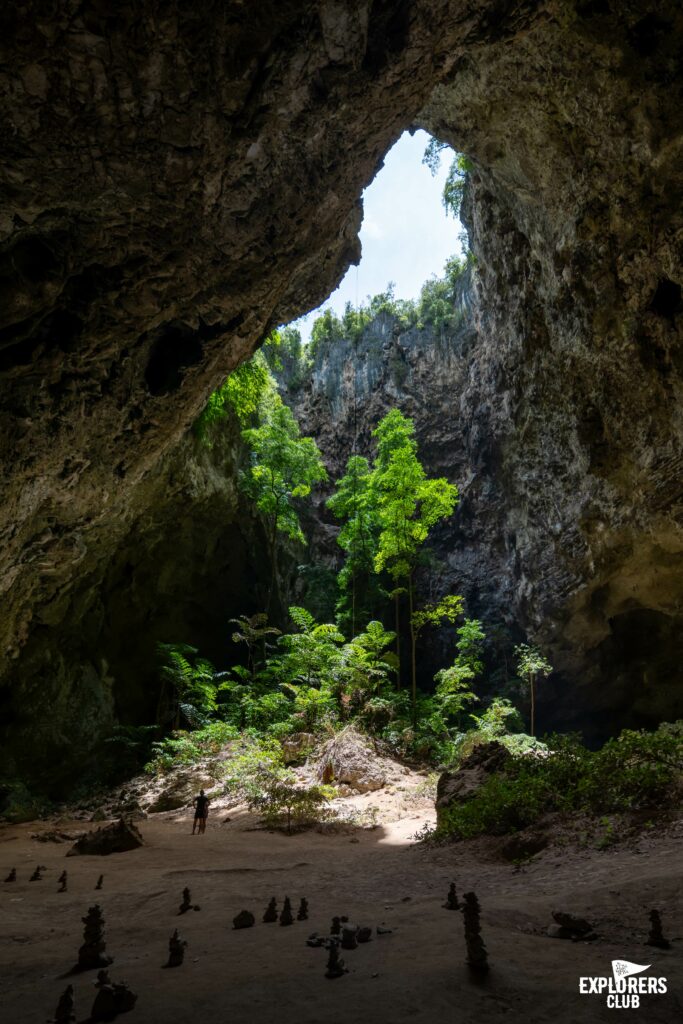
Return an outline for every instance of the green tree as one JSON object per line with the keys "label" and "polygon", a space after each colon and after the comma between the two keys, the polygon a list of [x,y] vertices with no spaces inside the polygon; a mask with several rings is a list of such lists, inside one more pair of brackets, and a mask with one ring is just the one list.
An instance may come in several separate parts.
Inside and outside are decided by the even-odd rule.
{"label": "green tree", "polygon": [[162,685],[158,703],[157,719],[160,724],[171,723],[173,729],[179,728],[181,712],[192,727],[205,723],[206,716],[215,710],[217,705],[217,687],[215,667],[208,660],[197,657],[198,649],[186,644],[171,644],[159,642],[156,649],[162,661],[159,672]]}
{"label": "green tree", "polygon": [[521,678],[525,680],[529,688],[530,698],[530,734],[535,737],[535,717],[536,683],[537,679],[547,677],[553,670],[552,666],[543,656],[538,648],[532,645],[520,644],[515,647],[515,654],[517,658],[517,670]]}
{"label": "green tree", "polygon": [[366,630],[343,646],[336,674],[341,688],[340,703],[359,706],[374,696],[378,696],[388,683],[390,675],[396,670],[397,664],[396,656],[389,649],[395,639],[395,633],[386,630],[379,621],[374,620],[368,623]]}
{"label": "green tree", "polygon": [[459,718],[462,714],[467,704],[478,701],[478,698],[470,688],[472,683],[483,670],[482,654],[485,635],[479,620],[466,618],[464,623],[457,631],[458,639],[456,646],[458,653],[452,666],[441,670],[434,677],[437,684],[437,695],[446,714]]}
{"label": "green tree", "polygon": [[243,477],[243,486],[256,505],[263,519],[271,568],[271,576],[267,594],[266,613],[270,613],[274,593],[277,588],[277,545],[278,533],[282,533],[291,539],[305,544],[295,500],[309,495],[314,484],[327,478],[320,453],[313,438],[302,437],[293,414],[274,391],[269,391],[261,403],[259,410],[261,422],[257,427],[246,429],[241,433],[251,452],[251,465]]}
{"label": "green tree", "polygon": [[376,571],[386,570],[397,585],[402,584],[408,596],[411,649],[411,698],[414,720],[417,711],[416,631],[414,619],[414,574],[419,562],[421,550],[435,524],[452,514],[458,499],[458,489],[444,478],[429,479],[418,457],[413,423],[397,410],[392,410],[378,425],[373,434],[377,442],[377,460],[374,473],[374,483],[378,497],[378,511],[380,532],[375,563]]}
{"label": "green tree", "polygon": [[[468,173],[473,170],[474,166],[469,158],[463,154],[455,152],[453,156],[444,186],[442,200],[445,209],[457,218],[459,215]],[[437,174],[441,161],[441,156],[444,150],[450,149],[448,144],[432,138],[426,147],[422,162],[428,166],[433,176]]]}
{"label": "green tree", "polygon": [[327,506],[336,518],[343,523],[336,541],[346,553],[345,563],[338,577],[340,596],[338,610],[341,620],[346,617],[347,606],[350,600],[350,620],[351,636],[355,636],[358,616],[367,616],[376,593],[374,562],[377,549],[378,521],[377,503],[371,470],[367,458],[353,454],[348,460],[345,475],[336,482],[335,493],[327,500]]}
{"label": "green tree", "polygon": [[253,358],[243,363],[234,370],[221,387],[212,393],[204,409],[194,424],[195,433],[201,441],[211,448],[211,428],[227,415],[228,411],[232,411],[240,425],[244,427],[256,412],[267,391],[274,386],[266,361],[261,353],[257,353]]}
{"label": "green tree", "polygon": [[228,620],[232,624],[238,626],[237,630],[232,633],[232,642],[237,643],[244,643],[247,648],[247,670],[254,680],[257,673],[257,651],[261,649],[261,664],[265,664],[266,652],[266,637],[280,635],[281,631],[275,627],[268,625],[268,616],[264,613],[258,613],[251,616],[244,615]]}
{"label": "green tree", "polygon": [[282,635],[277,643],[284,653],[281,663],[282,676],[290,682],[296,682],[304,684],[306,688],[326,686],[331,682],[333,670],[340,660],[340,645],[344,643],[344,638],[335,625],[327,623],[323,624],[316,623],[314,617],[304,608],[293,606],[289,608],[289,615],[300,632]]}

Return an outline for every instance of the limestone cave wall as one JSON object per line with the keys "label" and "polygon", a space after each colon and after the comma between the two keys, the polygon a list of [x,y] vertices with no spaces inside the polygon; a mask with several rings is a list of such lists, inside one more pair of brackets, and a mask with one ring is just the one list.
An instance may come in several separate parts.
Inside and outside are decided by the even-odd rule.
{"label": "limestone cave wall", "polygon": [[[471,361],[457,410],[481,459],[494,467],[509,506],[499,544],[515,551],[515,601],[532,627],[550,636],[575,678],[586,670],[582,651],[590,646],[647,702],[663,691],[644,665],[671,663],[681,599],[680,533],[681,93],[681,9],[676,0],[467,0],[263,2],[127,3],[25,0],[0,12],[0,121],[4,142],[0,180],[0,454],[2,466],[0,667],[3,747],[28,765],[38,744],[45,760],[82,756],[109,726],[119,693],[137,690],[111,654],[145,634],[148,585],[134,591],[126,568],[153,553],[169,579],[194,543],[191,501],[179,532],[173,469],[186,459],[187,429],[212,390],[270,329],[319,303],[359,254],[360,195],[395,138],[410,124],[421,124],[470,155],[475,164],[468,215],[478,266],[473,302],[480,357]],[[210,581],[192,572],[186,582],[201,607]],[[107,645],[95,624],[98,618],[113,624]]]}

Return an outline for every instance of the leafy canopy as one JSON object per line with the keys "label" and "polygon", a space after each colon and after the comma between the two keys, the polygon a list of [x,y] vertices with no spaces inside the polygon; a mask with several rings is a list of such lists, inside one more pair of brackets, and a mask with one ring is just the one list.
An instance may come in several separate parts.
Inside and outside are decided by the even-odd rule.
{"label": "leafy canopy", "polygon": [[294,500],[309,495],[313,484],[326,479],[327,475],[317,446],[313,438],[301,437],[298,425],[293,414],[276,393],[269,392],[261,403],[260,409],[262,420],[259,426],[243,430],[242,436],[251,451],[251,464],[243,479],[243,485],[274,533],[283,532],[291,539],[305,542]]}
{"label": "leafy canopy", "polygon": [[380,423],[373,433],[377,441],[377,464],[375,472],[375,484],[379,496],[378,509],[380,532],[375,562],[376,571],[387,570],[394,580],[410,577],[416,565],[419,551],[436,523],[452,514],[458,499],[457,487],[443,478],[429,479],[418,457],[413,423],[394,408]]}

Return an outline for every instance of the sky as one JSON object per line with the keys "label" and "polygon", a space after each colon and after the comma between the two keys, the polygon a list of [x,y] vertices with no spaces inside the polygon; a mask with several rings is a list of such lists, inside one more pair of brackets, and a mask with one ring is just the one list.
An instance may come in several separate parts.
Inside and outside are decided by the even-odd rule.
{"label": "sky", "polygon": [[305,343],[309,340],[313,322],[323,309],[330,307],[341,315],[348,300],[355,306],[363,303],[367,297],[384,291],[390,281],[395,283],[395,298],[412,299],[418,297],[422,284],[433,274],[441,276],[445,260],[462,249],[458,237],[463,229],[459,221],[446,214],[441,201],[443,187],[452,156],[452,150],[443,150],[439,172],[433,177],[428,167],[422,164],[422,156],[431,137],[421,129],[412,136],[405,132],[385,157],[384,164],[373,181],[363,193],[364,215],[361,231],[362,257],[358,267],[351,266],[339,286],[321,306],[296,322]]}

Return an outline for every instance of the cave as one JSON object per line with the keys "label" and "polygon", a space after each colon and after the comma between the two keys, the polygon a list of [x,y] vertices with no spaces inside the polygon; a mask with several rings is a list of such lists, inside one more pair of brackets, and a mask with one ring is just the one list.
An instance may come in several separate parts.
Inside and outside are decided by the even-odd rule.
{"label": "cave", "polygon": [[[458,325],[440,346],[384,317],[360,341],[343,338],[319,358],[312,380],[291,402],[305,433],[315,436],[333,477],[342,472],[352,434],[370,451],[372,428],[397,396],[413,420],[429,473],[458,482],[458,512],[433,532],[438,584],[462,594],[470,616],[488,621],[509,646],[529,641],[545,652],[555,670],[538,693],[538,715],[546,731],[580,732],[593,750],[625,730],[654,729],[683,717],[680,671],[683,616],[681,245],[683,12],[677,0],[352,0],[107,4],[27,0],[0,13],[3,138],[0,255],[0,443],[3,476],[0,527],[0,811],[24,823],[87,796],[115,736],[150,725],[160,702],[156,644],[176,640],[229,669],[230,620],[262,611],[272,569],[280,581],[275,616],[283,627],[286,605],[323,591],[340,559],[322,497],[306,523],[325,572],[286,546],[273,567],[265,527],[239,487],[247,463],[236,425],[211,447],[197,444],[197,423],[212,396],[259,351],[275,329],[319,307],[361,255],[362,194],[403,132],[423,131],[467,159],[467,184],[461,214],[472,259],[458,287]],[[424,645],[419,671],[430,680],[453,632]],[[598,1020],[599,1004],[575,995],[571,1013]],[[662,1002],[649,1019],[674,1020],[679,1006]],[[241,1013],[260,1003],[253,987],[239,996]],[[521,1019],[519,999],[505,990],[510,1019]],[[538,1020],[555,1016],[547,985]],[[405,1012],[419,1015],[420,998],[403,994]],[[649,955],[632,945],[619,952],[635,962]],[[276,837],[277,857],[289,863],[286,841]],[[480,991],[471,1013],[490,1013]],[[337,1020],[326,995],[320,1015]],[[670,899],[673,873],[659,895]],[[128,762],[114,778],[124,787]],[[46,985],[39,1012],[50,1009]]]}

